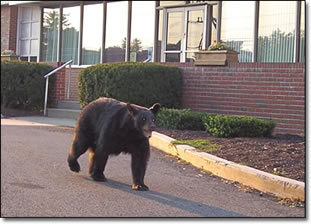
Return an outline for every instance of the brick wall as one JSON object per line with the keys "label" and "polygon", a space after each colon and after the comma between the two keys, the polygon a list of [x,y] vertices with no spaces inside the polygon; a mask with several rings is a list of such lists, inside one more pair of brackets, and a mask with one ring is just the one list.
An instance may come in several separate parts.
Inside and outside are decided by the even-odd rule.
{"label": "brick wall", "polygon": [[[66,70],[66,81],[65,88],[66,98],[67,100],[68,89],[68,82],[69,84],[69,98],[68,100],[77,101],[79,100],[78,95],[78,78],[80,71],[84,68],[71,68],[71,71],[69,75],[69,69],[68,67]],[[69,82],[69,77],[70,75],[70,80]]]}
{"label": "brick wall", "polygon": [[[274,133],[291,134],[295,134],[299,135],[304,134],[305,124],[305,63],[232,63],[227,66],[196,66],[192,63],[164,63],[166,64],[180,67],[182,69],[184,82],[183,99],[183,107],[198,111],[221,114],[254,116],[260,118],[271,118],[275,120],[277,125]],[[72,68],[71,72],[70,89],[70,96],[69,100],[78,100],[78,75],[82,68]],[[66,83],[64,88],[67,88],[69,69],[66,69]],[[60,84],[58,87],[64,86]]]}
{"label": "brick wall", "polygon": [[5,6],[1,6],[1,51],[6,50],[13,50],[16,54],[17,28],[17,20],[18,8],[15,6],[7,6],[3,5]]}
{"label": "brick wall", "polygon": [[9,8],[11,8],[10,25],[10,30],[9,34],[10,38],[9,45],[9,49],[14,51],[17,55],[16,49],[17,37],[17,24],[18,8],[16,6],[12,6]]}
{"label": "brick wall", "polygon": [[183,99],[183,107],[192,109],[196,111],[201,111],[220,114],[253,116],[261,118],[272,118],[277,122],[276,133],[296,134],[300,135],[304,133],[305,123],[305,63],[232,63],[227,66],[195,66],[191,63],[173,64],[175,63],[167,63],[165,64],[176,65],[182,69],[184,82]]}

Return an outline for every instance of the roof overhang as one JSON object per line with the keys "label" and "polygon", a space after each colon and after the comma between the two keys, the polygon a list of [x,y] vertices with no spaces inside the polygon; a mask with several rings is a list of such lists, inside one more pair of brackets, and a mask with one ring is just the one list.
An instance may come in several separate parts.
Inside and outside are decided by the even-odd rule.
{"label": "roof overhang", "polygon": [[65,6],[63,7],[70,6],[76,6],[81,4],[81,2],[84,2],[84,4],[101,3],[104,1],[1,1],[1,5],[15,6],[32,5],[37,5],[45,7],[58,7],[61,5]]}

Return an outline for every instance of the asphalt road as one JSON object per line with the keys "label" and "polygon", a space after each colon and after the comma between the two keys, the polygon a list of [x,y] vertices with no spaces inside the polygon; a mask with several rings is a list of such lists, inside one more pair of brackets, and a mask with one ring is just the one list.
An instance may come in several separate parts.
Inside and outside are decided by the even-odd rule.
{"label": "asphalt road", "polygon": [[155,149],[151,149],[151,156],[146,175],[145,182],[149,187],[151,191],[143,192],[137,192],[130,189],[131,183],[130,155],[121,155],[109,158],[105,172],[108,182],[102,183],[92,181],[87,175],[88,159],[88,154],[82,155],[79,160],[82,171],[78,174],[71,172],[67,165],[66,159],[73,135],[73,129],[69,128],[35,125],[30,122],[7,119],[1,119],[1,217],[8,217],[198,217],[246,217],[304,217],[304,208],[293,208],[278,204],[275,200],[252,193],[244,193],[232,184],[226,184],[219,178],[211,176],[187,164],[177,163],[177,159],[171,157]]}

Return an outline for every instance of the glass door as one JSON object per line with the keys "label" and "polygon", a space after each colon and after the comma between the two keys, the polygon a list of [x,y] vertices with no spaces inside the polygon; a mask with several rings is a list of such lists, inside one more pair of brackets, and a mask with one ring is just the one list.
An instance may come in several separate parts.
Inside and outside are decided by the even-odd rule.
{"label": "glass door", "polygon": [[205,47],[205,39],[206,35],[205,22],[206,15],[205,14],[206,11],[204,6],[197,7],[193,7],[172,9],[168,9],[164,11],[164,27],[162,47],[161,62],[190,62],[194,60],[194,52]]}
{"label": "glass door", "polygon": [[204,9],[200,9],[198,10],[187,10],[186,13],[186,42],[184,52],[184,60],[182,61],[189,62],[193,62],[194,60],[194,52],[195,52],[204,48],[203,44],[205,43],[205,35],[206,37],[204,30]]}
{"label": "glass door", "polygon": [[169,10],[166,14],[166,18],[163,20],[166,20],[166,24],[167,24],[164,28],[166,32],[162,32],[166,34],[163,42],[164,46],[161,48],[163,49],[162,60],[160,61],[173,62],[180,62],[181,60],[181,55],[184,43],[184,11],[179,9],[175,10]]}

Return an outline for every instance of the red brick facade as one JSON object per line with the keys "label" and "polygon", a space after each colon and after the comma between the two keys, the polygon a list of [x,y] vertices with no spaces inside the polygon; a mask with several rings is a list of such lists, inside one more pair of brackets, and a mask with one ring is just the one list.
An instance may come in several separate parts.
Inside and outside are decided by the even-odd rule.
{"label": "red brick facade", "polygon": [[17,20],[18,8],[15,6],[1,6],[1,51],[6,50],[12,50],[16,53],[17,32]]}
{"label": "red brick facade", "polygon": [[[70,74],[69,73],[69,68],[67,68],[66,71],[66,84],[65,91],[66,89],[66,94],[65,96],[67,100],[68,92],[68,84],[69,86],[69,98],[68,100],[78,101],[79,100],[78,95],[78,78],[80,71],[84,68],[71,68],[71,70]],[[70,75],[70,81],[69,80],[69,75]]]}
{"label": "red brick facade", "polygon": [[[183,97],[183,107],[198,111],[221,114],[254,116],[260,118],[271,118],[276,121],[277,125],[274,133],[291,134],[295,134],[299,135],[304,134],[305,124],[305,63],[232,63],[227,66],[196,66],[192,63],[166,63],[164,64],[177,66],[182,69],[184,82]],[[78,100],[78,75],[82,68],[72,68],[71,72],[70,87],[70,96],[69,100]],[[63,73],[56,76],[58,80],[56,90],[56,95],[59,99],[63,99],[67,93],[68,69],[66,69],[66,85]]]}
{"label": "red brick facade", "polygon": [[241,115],[252,116],[262,118],[271,118],[276,121],[277,125],[275,132],[278,133],[295,134],[299,135],[304,134],[305,124],[305,63],[233,63],[226,66],[195,66],[191,63],[187,63],[181,64],[177,64],[183,71],[184,86],[183,95],[183,107],[198,111],[202,111],[210,113],[233,115]]}

